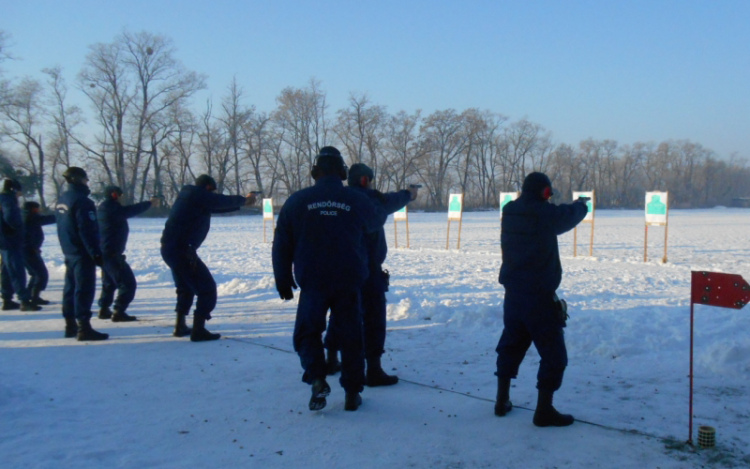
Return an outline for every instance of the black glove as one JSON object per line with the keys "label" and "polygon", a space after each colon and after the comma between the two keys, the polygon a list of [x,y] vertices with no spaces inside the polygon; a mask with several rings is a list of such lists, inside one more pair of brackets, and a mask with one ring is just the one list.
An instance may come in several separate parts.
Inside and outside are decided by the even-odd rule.
{"label": "black glove", "polygon": [[280,298],[286,301],[294,299],[293,289],[299,288],[293,280],[290,286],[281,286],[277,287],[278,293],[279,291]]}
{"label": "black glove", "polygon": [[102,255],[97,255],[93,256],[93,262],[94,262],[96,266],[103,267],[104,263]]}

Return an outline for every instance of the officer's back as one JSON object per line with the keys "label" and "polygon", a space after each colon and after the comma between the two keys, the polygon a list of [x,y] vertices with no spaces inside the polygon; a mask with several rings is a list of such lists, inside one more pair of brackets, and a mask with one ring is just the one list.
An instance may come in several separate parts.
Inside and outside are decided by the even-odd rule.
{"label": "officer's back", "polygon": [[371,203],[364,194],[346,189],[343,185],[341,177],[334,175],[328,175],[318,178],[314,186],[296,192],[287,200],[279,215],[274,243],[275,273],[287,270],[278,264],[293,261],[295,278],[301,288],[331,289],[357,287],[362,286],[368,275],[368,253],[365,235],[378,230],[377,217]]}
{"label": "officer's back", "polygon": [[99,251],[99,236],[94,203],[88,197],[90,190],[83,184],[68,183],[67,187],[58,200],[56,207],[58,237],[64,254],[72,256],[78,256],[86,254],[93,256]]}
{"label": "officer's back", "polygon": [[545,181],[540,181],[538,185],[524,190],[517,200],[507,203],[503,209],[501,234],[502,262],[499,281],[507,288],[519,290],[553,292],[559,287],[562,275],[557,236],[566,232],[573,228],[585,217],[587,210],[585,204],[576,203],[572,204],[556,205],[549,203],[541,194],[542,186],[550,184],[544,175]]}

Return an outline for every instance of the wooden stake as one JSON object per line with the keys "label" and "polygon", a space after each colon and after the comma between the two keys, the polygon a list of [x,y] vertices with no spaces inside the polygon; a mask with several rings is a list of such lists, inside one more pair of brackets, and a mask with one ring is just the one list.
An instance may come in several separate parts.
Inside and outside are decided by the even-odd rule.
{"label": "wooden stake", "polygon": [[577,227],[574,227],[574,249],[574,257],[577,257]]}
{"label": "wooden stake", "polygon": [[448,222],[447,232],[446,245],[446,250],[450,249],[449,248],[449,237],[451,221],[449,217]]}
{"label": "wooden stake", "polygon": [[591,235],[590,244],[589,257],[593,257],[593,253],[594,233],[594,227],[595,217],[593,217],[591,223]]}
{"label": "wooden stake", "polygon": [[460,250],[461,236],[462,218],[463,218],[462,215],[459,221],[459,230],[458,235],[457,250]]}
{"label": "wooden stake", "polygon": [[406,226],[406,232],[407,244],[407,248],[410,248],[410,244],[409,227],[408,213],[407,211]]}
{"label": "wooden stake", "polygon": [[645,229],[644,248],[644,263],[647,262],[647,258],[648,234],[648,225],[646,222]]}
{"label": "wooden stake", "polygon": [[395,244],[395,248],[398,248],[398,240],[397,219],[396,221],[394,217],[393,223],[394,221],[394,232]]}

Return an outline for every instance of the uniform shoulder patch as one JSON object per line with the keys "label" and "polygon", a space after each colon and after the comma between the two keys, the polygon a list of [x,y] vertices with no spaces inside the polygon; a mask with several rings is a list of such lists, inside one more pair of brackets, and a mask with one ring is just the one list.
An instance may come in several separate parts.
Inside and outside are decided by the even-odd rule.
{"label": "uniform shoulder patch", "polygon": [[96,215],[94,211],[90,211],[89,210],[88,215],[91,221],[96,221]]}

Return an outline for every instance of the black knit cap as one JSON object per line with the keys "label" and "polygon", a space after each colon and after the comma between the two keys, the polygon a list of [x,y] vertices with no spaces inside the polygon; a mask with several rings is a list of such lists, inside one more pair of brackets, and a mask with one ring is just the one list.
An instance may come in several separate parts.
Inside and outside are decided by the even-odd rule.
{"label": "black knit cap", "polygon": [[371,168],[366,165],[362,163],[357,163],[352,165],[349,169],[348,178],[348,185],[352,187],[361,187],[361,179],[363,176],[367,177],[370,182],[374,179],[374,174]]}
{"label": "black knit cap", "polygon": [[111,199],[112,199],[112,193],[117,193],[119,197],[120,196],[124,193],[123,192],[121,188],[117,186],[113,185],[110,185],[105,188],[104,194],[106,198]]}
{"label": "black knit cap", "polygon": [[545,187],[552,187],[551,181],[546,174],[539,172],[532,172],[525,177],[522,188],[522,193],[531,195],[536,198],[543,199],[541,194]]}
{"label": "black knit cap", "polygon": [[3,185],[3,192],[14,192],[23,190],[21,185],[18,181],[14,179],[9,178],[4,180]]}
{"label": "black knit cap", "polygon": [[84,179],[89,179],[85,170],[79,167],[72,166],[72,167],[67,168],[63,174],[63,176],[68,183],[82,183]]}
{"label": "black knit cap", "polygon": [[201,174],[195,181],[195,185],[204,188],[207,186],[212,186],[215,190],[217,187],[216,181],[210,176],[206,174]]}
{"label": "black knit cap", "polygon": [[332,146],[326,146],[320,149],[320,153],[316,156],[314,165],[319,169],[328,174],[335,174],[339,173],[346,168],[346,166],[339,150]]}

